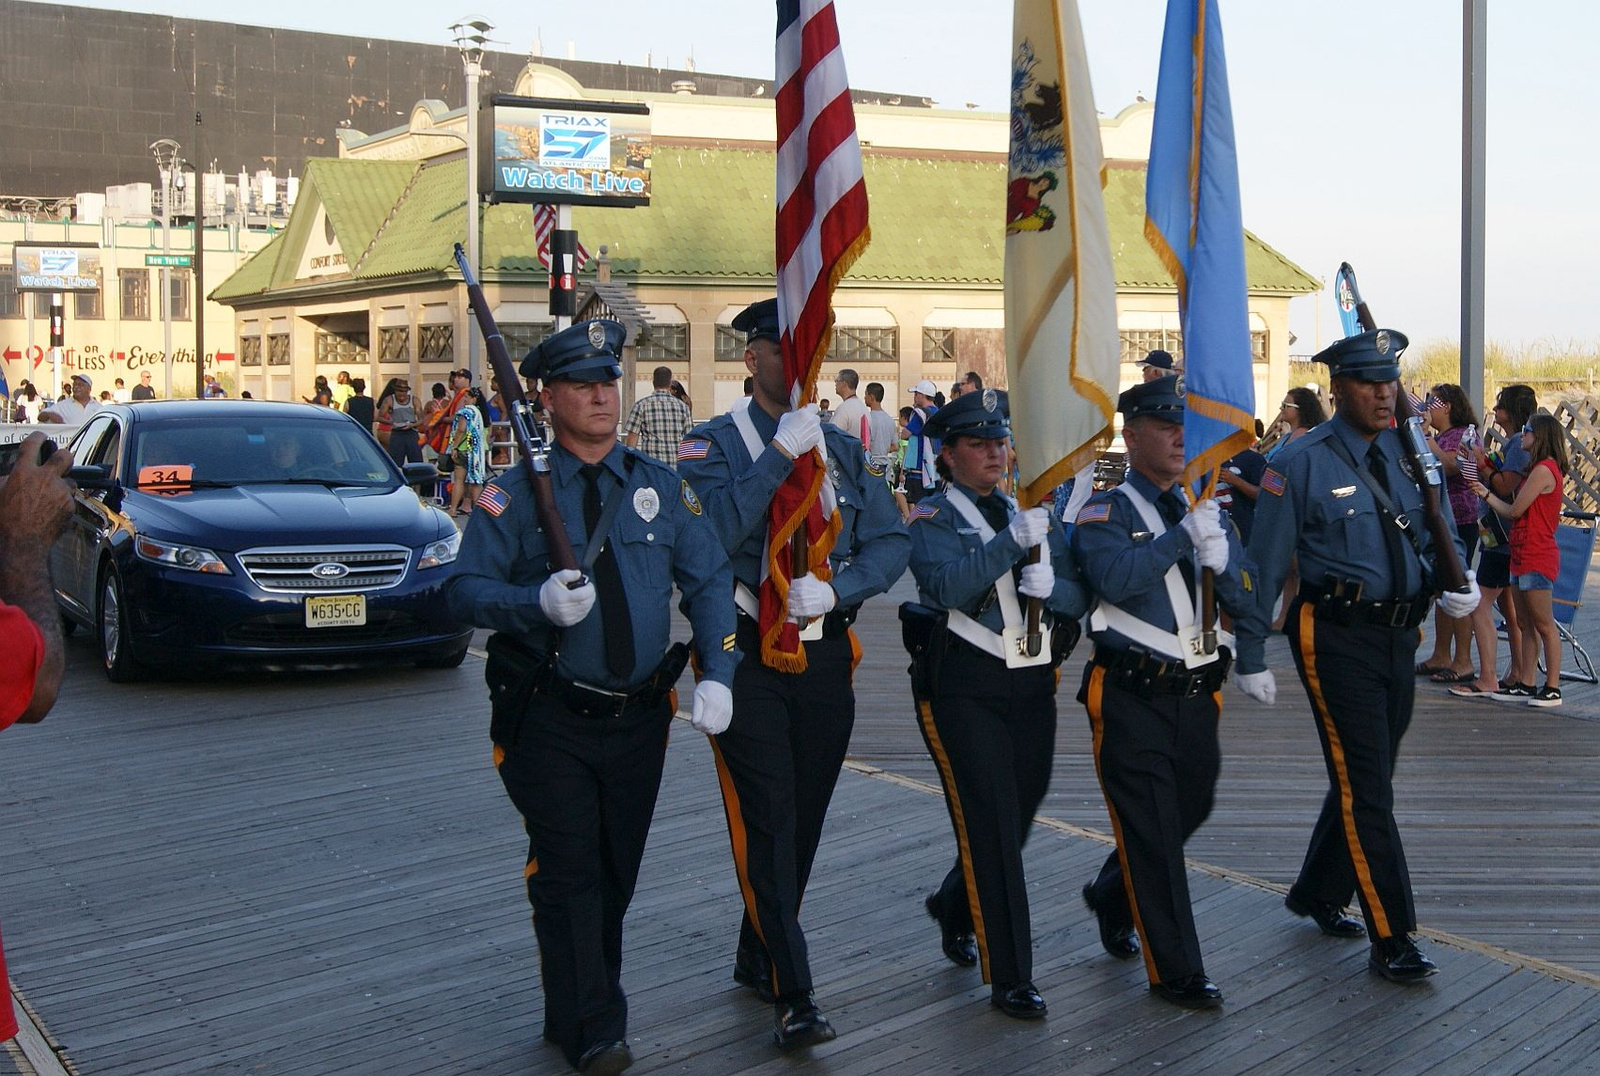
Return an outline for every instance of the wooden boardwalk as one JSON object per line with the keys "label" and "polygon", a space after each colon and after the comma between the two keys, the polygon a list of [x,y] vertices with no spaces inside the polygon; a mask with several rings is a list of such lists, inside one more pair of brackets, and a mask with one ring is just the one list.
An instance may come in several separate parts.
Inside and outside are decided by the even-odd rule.
{"label": "wooden boardwalk", "polygon": [[[707,744],[679,725],[628,931],[625,979],[631,1002],[630,1036],[640,1074],[819,1071],[842,1074],[939,1072],[1482,1073],[1593,1071],[1600,1053],[1600,778],[1600,691],[1575,687],[1555,712],[1459,702],[1424,687],[1396,784],[1421,921],[1442,973],[1418,988],[1392,987],[1365,972],[1365,945],[1330,941],[1280,907],[1326,783],[1309,716],[1279,642],[1280,706],[1269,710],[1228,691],[1218,809],[1191,843],[1191,881],[1208,969],[1228,994],[1223,1013],[1182,1013],[1147,996],[1142,967],[1105,958],[1077,890],[1106,853],[1106,818],[1089,759],[1076,660],[1063,678],[1054,785],[1027,851],[1038,982],[1052,1009],[1048,1021],[1021,1025],[992,1013],[976,972],[947,965],[920,902],[953,855],[947,817],[910,715],[892,602],[880,599],[861,622],[860,718],[804,912],[820,1000],[841,1034],[808,1062],[779,1056],[768,1042],[770,1012],[729,980],[739,908]],[[562,1058],[539,1040],[541,994],[520,874],[524,838],[489,766],[480,662],[447,673],[363,672],[114,687],[103,682],[82,639],[71,642],[72,680],[50,721],[0,738],[0,903],[13,979],[71,1071],[83,1073],[564,1073]]]}

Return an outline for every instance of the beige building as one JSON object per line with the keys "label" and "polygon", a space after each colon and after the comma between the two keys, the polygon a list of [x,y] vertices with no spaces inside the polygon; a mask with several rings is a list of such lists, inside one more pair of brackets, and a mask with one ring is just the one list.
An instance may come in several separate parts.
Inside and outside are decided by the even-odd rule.
{"label": "beige building", "polygon": [[[404,375],[423,391],[465,362],[470,316],[450,251],[466,235],[465,112],[423,100],[403,128],[374,135],[341,131],[341,159],[309,162],[289,225],[275,241],[217,288],[213,298],[233,308],[238,342],[237,387],[267,398],[292,399],[308,393],[315,377],[345,370],[368,379],[374,396],[390,377]],[[725,410],[743,391],[742,343],[729,325],[745,304],[773,293],[774,114],[771,100],[682,94],[607,94],[606,99],[647,101],[652,111],[652,203],[636,209],[575,208],[572,219],[586,248],[603,256],[597,295],[593,263],[580,288],[599,309],[616,309],[631,324],[635,391],[647,391],[650,368],[668,364],[689,389],[697,419]],[[886,406],[907,402],[903,390],[925,377],[946,388],[970,368],[1003,385],[1003,255],[1007,117],[997,114],[857,104],[874,240],[834,297],[838,329],[819,395],[829,395],[833,370],[846,365],[887,386]],[[1155,346],[1182,355],[1174,285],[1143,239],[1143,180],[1154,107],[1141,102],[1102,123],[1108,178],[1106,192],[1127,384],[1137,379],[1133,362]],[[532,208],[502,203],[483,209],[481,279],[500,326],[516,358],[551,329],[545,273],[536,261]],[[1250,316],[1258,401],[1271,405],[1287,387],[1289,300],[1317,289],[1314,279],[1254,236],[1246,234]],[[516,82],[518,95],[584,100],[592,96],[563,72],[533,62]]]}

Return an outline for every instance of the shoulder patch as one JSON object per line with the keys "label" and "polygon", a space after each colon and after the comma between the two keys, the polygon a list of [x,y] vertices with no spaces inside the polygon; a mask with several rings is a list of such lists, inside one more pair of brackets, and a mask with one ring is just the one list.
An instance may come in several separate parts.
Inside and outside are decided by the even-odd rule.
{"label": "shoulder patch", "polygon": [[694,491],[686,480],[681,480],[681,495],[683,503],[694,515],[698,516],[702,514],[702,507]]}
{"label": "shoulder patch", "polygon": [[867,472],[875,477],[884,477],[886,473],[886,466],[880,466],[876,465],[869,459],[864,466]]}
{"label": "shoulder patch", "polygon": [[1285,477],[1275,469],[1269,468],[1263,473],[1260,488],[1264,491],[1280,497],[1283,493],[1285,488]]}
{"label": "shoulder patch", "polygon": [[677,461],[706,459],[710,446],[710,441],[706,439],[688,438],[681,441],[678,450]]}
{"label": "shoulder patch", "polygon": [[480,508],[497,517],[509,506],[510,500],[508,494],[496,485],[491,483],[484,486],[475,503]]}
{"label": "shoulder patch", "polygon": [[1095,522],[1104,522],[1109,520],[1111,507],[1108,502],[1093,504],[1086,504],[1079,512],[1075,521],[1078,525]]}
{"label": "shoulder patch", "polygon": [[922,519],[930,519],[938,514],[939,508],[935,506],[930,506],[919,503],[911,506],[906,521],[908,525]]}

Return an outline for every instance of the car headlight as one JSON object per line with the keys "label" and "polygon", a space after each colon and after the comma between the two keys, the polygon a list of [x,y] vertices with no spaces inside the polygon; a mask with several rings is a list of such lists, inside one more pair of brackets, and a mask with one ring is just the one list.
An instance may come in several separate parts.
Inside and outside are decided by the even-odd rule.
{"label": "car headlight", "polygon": [[423,547],[418,564],[418,569],[426,569],[452,563],[457,557],[461,540],[461,532],[453,532],[448,536]]}
{"label": "car headlight", "polygon": [[203,548],[163,542],[142,535],[135,538],[134,547],[137,556],[153,563],[184,570],[212,574],[231,574],[230,568],[213,552]]}

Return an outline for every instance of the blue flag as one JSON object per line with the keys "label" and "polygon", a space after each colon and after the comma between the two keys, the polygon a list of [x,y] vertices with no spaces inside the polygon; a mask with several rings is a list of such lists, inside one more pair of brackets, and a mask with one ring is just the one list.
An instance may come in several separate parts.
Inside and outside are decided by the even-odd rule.
{"label": "blue flag", "polygon": [[10,400],[11,392],[7,380],[3,366],[0,366],[0,396]]}
{"label": "blue flag", "polygon": [[1254,441],[1254,381],[1248,317],[1243,229],[1234,134],[1217,0],[1169,0],[1162,47],[1146,193],[1146,237],[1178,284],[1187,401],[1185,423],[1186,484],[1206,474]]}

